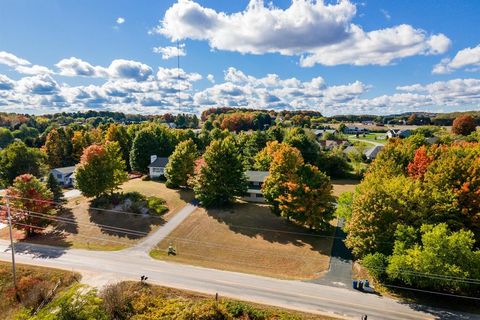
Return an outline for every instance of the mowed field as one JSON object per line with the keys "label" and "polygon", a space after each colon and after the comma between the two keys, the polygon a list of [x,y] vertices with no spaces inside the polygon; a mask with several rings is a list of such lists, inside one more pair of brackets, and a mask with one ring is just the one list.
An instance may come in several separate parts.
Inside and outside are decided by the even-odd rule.
{"label": "mowed field", "polygon": [[[57,246],[80,248],[96,250],[119,250],[133,245],[163,224],[188,202],[193,199],[193,193],[169,189],[161,182],[145,181],[135,179],[127,182],[120,188],[124,191],[136,191],[148,196],[157,196],[166,200],[169,210],[164,216],[148,216],[118,212],[91,210],[90,205],[90,200],[82,196],[70,199],[58,216],[63,221],[54,226],[48,228],[41,234],[32,237],[24,241]],[[0,230],[0,238],[8,239],[8,227]],[[22,239],[22,233],[16,231],[16,238]]]}
{"label": "mowed field", "polygon": [[[239,202],[224,210],[199,208],[194,212],[150,253],[155,258],[225,270],[244,272],[290,279],[311,279],[319,277],[328,269],[332,242],[333,228],[322,234],[310,232],[307,228],[295,225],[271,213],[268,206],[250,203]],[[177,250],[177,256],[167,256],[167,249],[170,244]]]}
{"label": "mowed field", "polygon": [[335,198],[338,198],[339,195],[344,192],[351,192],[355,191],[355,187],[361,182],[359,180],[347,179],[338,179],[330,181],[332,182],[333,189],[332,193]]}

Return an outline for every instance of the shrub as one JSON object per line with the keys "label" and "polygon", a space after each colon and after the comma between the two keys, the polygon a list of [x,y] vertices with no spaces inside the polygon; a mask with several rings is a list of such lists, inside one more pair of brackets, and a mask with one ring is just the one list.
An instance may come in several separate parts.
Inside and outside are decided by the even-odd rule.
{"label": "shrub", "polygon": [[228,320],[233,319],[224,305],[216,302],[217,301],[209,301],[207,302],[201,302],[194,304],[192,308],[188,309],[185,313],[183,319],[188,320]]}
{"label": "shrub", "polygon": [[120,320],[125,319],[129,319],[133,315],[133,311],[132,302],[135,297],[138,288],[136,288],[137,284],[130,283],[124,282],[120,282],[122,283],[112,284],[105,287],[100,294],[100,296],[102,299],[102,303],[104,308],[111,319],[116,319]]}
{"label": "shrub", "polygon": [[386,274],[386,268],[388,263],[387,258],[384,254],[377,252],[373,254],[369,254],[364,257],[362,261],[363,266],[366,267],[369,272],[369,274],[377,280],[379,280],[384,279],[384,278]]}
{"label": "shrub", "polygon": [[168,211],[168,207],[166,205],[166,201],[163,199],[156,197],[152,196],[147,199],[147,207],[150,211],[151,213],[161,215],[167,212]]}
{"label": "shrub", "polygon": [[226,308],[231,315],[235,318],[254,320],[264,320],[268,319],[268,313],[263,310],[259,310],[251,306],[241,302],[233,301],[227,301],[225,304]]}

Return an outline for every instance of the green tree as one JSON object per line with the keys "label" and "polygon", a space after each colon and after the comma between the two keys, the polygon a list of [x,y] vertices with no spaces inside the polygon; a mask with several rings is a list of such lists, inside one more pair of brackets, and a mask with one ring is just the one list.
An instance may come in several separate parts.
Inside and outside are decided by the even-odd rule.
{"label": "green tree", "polygon": [[12,186],[7,189],[7,195],[10,199],[12,217],[16,228],[26,231],[27,237],[36,233],[52,222],[47,216],[55,214],[54,205],[51,201],[53,200],[53,195],[46,185],[31,174],[24,174],[17,177],[14,181]]}
{"label": "green tree", "polygon": [[131,146],[132,148],[132,141],[130,135],[128,134],[127,127],[123,125],[111,124],[108,128],[106,133],[105,140],[107,141],[118,142],[121,152],[122,158],[125,162],[127,166],[127,171],[131,170],[130,169],[130,161],[129,161]]}
{"label": "green tree", "polygon": [[236,196],[241,196],[245,194],[247,190],[247,182],[241,158],[238,150],[232,138],[221,140],[216,140],[211,143],[204,154],[203,159],[203,163],[197,170],[193,183],[196,197],[203,205],[207,207],[224,205],[232,202]]}
{"label": "green tree", "polygon": [[39,149],[27,147],[22,141],[15,141],[9,145],[4,149],[0,151],[0,182],[5,186],[11,184],[16,177],[22,174],[29,173],[37,177],[41,177],[45,171],[44,165],[45,155]]}
{"label": "green tree", "polygon": [[306,130],[301,128],[295,127],[296,128],[291,128],[286,131],[285,136],[283,142],[284,142],[296,148],[300,151],[305,162],[315,165],[317,165],[320,158],[321,149],[317,142],[315,137],[312,132]]}
{"label": "green tree", "polygon": [[166,184],[169,188],[170,187],[186,186],[188,179],[194,174],[195,161],[197,157],[197,149],[195,143],[190,139],[179,143],[170,157],[168,162],[165,168],[165,175],[167,179]]}
{"label": "green tree", "polygon": [[343,218],[347,222],[349,221],[352,215],[353,195],[355,194],[352,192],[342,192],[338,198],[337,203],[337,207],[335,212],[338,217]]}
{"label": "green tree", "polygon": [[130,163],[132,170],[143,172],[147,172],[147,168],[150,163],[150,159],[151,155],[156,155],[160,157],[168,157],[173,151],[177,142],[174,136],[170,130],[164,126],[160,125],[151,125],[139,131],[134,138],[130,154]]}
{"label": "green tree", "polygon": [[120,185],[128,179],[125,169],[125,162],[123,161],[118,143],[114,142],[107,142],[105,146],[97,145],[93,145],[86,148],[82,156],[80,164],[76,170],[76,183],[78,188],[84,196],[91,197],[97,197],[107,192],[112,193]]}
{"label": "green tree", "polygon": [[0,148],[4,148],[7,146],[11,143],[12,143],[14,138],[10,130],[6,128],[0,128]]}
{"label": "green tree", "polygon": [[[389,264],[386,270],[388,277],[392,280],[399,280],[408,285],[418,287],[444,291],[459,292],[470,289],[479,289],[471,284],[460,279],[465,278],[479,279],[480,275],[480,250],[475,250],[475,240],[472,232],[465,230],[454,232],[450,231],[447,225],[443,223],[434,226],[430,225],[423,225],[420,229],[421,243],[416,243],[411,240],[418,237],[413,228],[399,227],[393,253],[389,260]],[[434,277],[424,275],[436,275]]]}
{"label": "green tree", "polygon": [[48,189],[52,192],[53,196],[53,200],[56,202],[63,202],[64,198],[63,191],[60,185],[54,176],[53,173],[49,173],[47,180],[47,185]]}

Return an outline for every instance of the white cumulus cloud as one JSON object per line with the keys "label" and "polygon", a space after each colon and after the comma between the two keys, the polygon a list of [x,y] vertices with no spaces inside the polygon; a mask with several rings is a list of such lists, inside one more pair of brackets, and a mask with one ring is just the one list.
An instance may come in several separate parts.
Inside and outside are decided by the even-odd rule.
{"label": "white cumulus cloud", "polygon": [[347,64],[360,65],[385,65],[409,56],[444,53],[450,47],[450,41],[444,34],[431,34],[406,24],[367,32],[352,22],[356,12],[356,6],[347,0],[343,0],[335,4],[327,4],[322,0],[294,0],[288,8],[282,9],[271,5],[265,6],[264,0],[251,0],[246,9],[240,12],[228,14],[204,7],[191,0],[180,0],[167,10],[163,19],[154,31],[173,40],[190,39],[208,41],[211,48],[215,49],[255,54],[276,53],[301,56],[300,65],[305,66],[312,66],[316,64],[331,65]]}
{"label": "white cumulus cloud", "polygon": [[457,53],[453,59],[448,58],[442,59],[440,63],[434,66],[432,73],[437,74],[445,74],[450,73],[456,70],[461,69],[468,67],[474,70],[478,71],[480,66],[480,44],[475,47],[471,48],[466,48],[459,51]]}
{"label": "white cumulus cloud", "polygon": [[120,25],[121,24],[125,23],[125,19],[123,17],[119,17],[116,19],[116,23]]}
{"label": "white cumulus cloud", "polygon": [[46,67],[38,65],[32,65],[32,63],[25,59],[20,58],[13,54],[4,51],[0,51],[0,63],[12,68],[19,73],[29,75],[48,74],[53,72],[50,69]]}
{"label": "white cumulus cloud", "polygon": [[162,55],[162,59],[166,60],[174,57],[181,56],[186,56],[185,44],[181,43],[178,47],[176,46],[155,47],[154,46],[153,51],[154,53],[158,53]]}

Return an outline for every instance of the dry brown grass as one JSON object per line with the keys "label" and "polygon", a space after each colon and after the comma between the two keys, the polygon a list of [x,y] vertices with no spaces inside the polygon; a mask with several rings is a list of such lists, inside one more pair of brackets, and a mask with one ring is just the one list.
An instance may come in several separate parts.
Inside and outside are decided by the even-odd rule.
{"label": "dry brown grass", "polygon": [[332,180],[333,190],[333,196],[338,197],[341,193],[346,192],[353,192],[360,181],[356,180],[346,179],[342,180]]}
{"label": "dry brown grass", "polygon": [[[330,251],[332,245],[331,230],[323,237],[311,232],[307,229],[288,222],[272,214],[267,206],[249,203],[236,203],[231,208],[224,210],[207,210],[200,208],[193,213],[163,241],[159,244],[156,250],[152,251],[152,256],[156,258],[208,267],[292,279],[310,279],[318,277],[328,268]],[[177,249],[177,256],[166,256],[167,247],[170,243]]]}
{"label": "dry brown grass", "polygon": [[[122,191],[136,191],[148,196],[155,196],[165,199],[169,210],[164,216],[145,216],[114,212],[90,210],[90,199],[81,196],[69,200],[63,211],[59,213],[59,217],[67,218],[74,223],[60,223],[54,227],[50,227],[43,233],[32,237],[24,241],[56,246],[80,248],[95,250],[120,250],[133,245],[162,225],[185,205],[185,203],[192,200],[193,196],[191,192],[168,189],[163,183],[138,179],[127,181],[122,187]],[[8,230],[1,230],[0,236],[8,238]],[[119,228],[114,230],[103,226]],[[139,233],[132,233],[131,229]]]}

